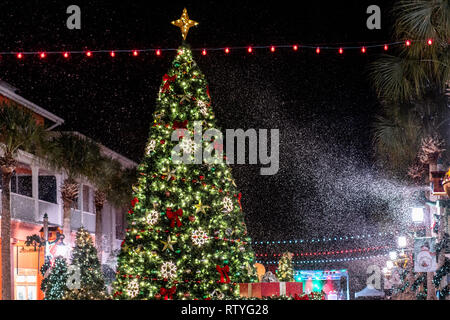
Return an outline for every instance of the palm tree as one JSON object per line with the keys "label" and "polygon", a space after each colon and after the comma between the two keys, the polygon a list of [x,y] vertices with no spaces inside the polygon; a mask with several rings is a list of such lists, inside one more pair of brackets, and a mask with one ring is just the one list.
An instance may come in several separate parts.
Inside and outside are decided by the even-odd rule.
{"label": "palm tree", "polygon": [[50,140],[49,148],[48,148],[45,159],[52,169],[64,172],[66,176],[61,187],[61,195],[63,202],[63,232],[70,242],[71,230],[71,206],[78,197],[79,187],[77,180],[82,177],[91,179],[97,176],[97,171],[101,163],[102,158],[98,144],[84,136],[75,133],[67,132],[57,132]]}
{"label": "palm tree", "polygon": [[132,193],[132,185],[136,183],[137,179],[136,170],[135,168],[122,168],[120,163],[116,160],[110,159],[107,160],[103,167],[103,172],[108,173],[108,178],[103,177],[99,177],[98,182],[99,189],[96,190],[95,200],[96,212],[96,245],[100,260],[101,262],[102,246],[101,238],[102,232],[102,210],[105,202],[107,201],[117,208],[123,208],[130,204]]}
{"label": "palm tree", "polygon": [[96,212],[95,244],[98,253],[98,257],[100,262],[102,261],[102,212],[105,203],[107,200],[107,196],[110,195],[114,186],[113,185],[114,177],[120,174],[121,170],[121,164],[117,160],[106,157],[102,157],[99,168],[98,173],[94,180],[97,187],[96,191],[95,189],[94,201]]}
{"label": "palm tree", "polygon": [[[383,55],[370,65],[370,71],[376,91],[384,106],[383,115],[378,117],[374,126],[374,139],[375,149],[377,153],[387,166],[403,176],[406,168],[414,162],[422,140],[425,136],[437,136],[446,137],[447,133],[443,125],[448,114],[445,90],[449,77],[449,63],[448,40],[450,36],[450,29],[449,4],[447,0],[406,0],[395,3],[393,11],[396,17],[394,28],[394,36],[399,39],[413,39],[413,44],[409,47],[403,47],[397,51],[395,55]],[[427,44],[427,39],[432,39],[432,45]]]}
{"label": "palm tree", "polygon": [[11,274],[11,254],[10,249],[11,227],[10,196],[10,183],[12,175],[16,168],[17,164],[16,159],[19,149],[26,150],[38,155],[41,154],[42,148],[45,143],[47,132],[36,120],[31,113],[14,103],[2,103],[0,106],[0,147],[2,154],[0,157],[0,166],[2,177],[2,204],[1,227],[1,250],[2,272],[2,300],[11,300],[11,287],[12,283]]}

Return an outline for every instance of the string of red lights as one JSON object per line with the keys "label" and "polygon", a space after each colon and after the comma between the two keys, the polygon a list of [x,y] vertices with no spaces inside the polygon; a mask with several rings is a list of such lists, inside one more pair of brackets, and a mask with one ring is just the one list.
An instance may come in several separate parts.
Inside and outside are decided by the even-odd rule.
{"label": "string of red lights", "polygon": [[[353,45],[342,46],[335,44],[301,44],[279,45],[245,46],[223,47],[197,48],[190,49],[193,51],[200,51],[202,55],[207,55],[207,51],[223,51],[226,55],[232,51],[241,50],[245,50],[249,53],[253,53],[254,50],[269,49],[272,53],[279,49],[290,49],[297,51],[300,49],[313,49],[318,55],[323,51],[334,51],[342,55],[347,50],[358,50],[362,53],[368,52],[368,49],[377,48],[382,48],[385,52],[392,46],[398,46],[403,45],[408,47],[415,43],[421,43],[426,42],[430,47],[433,43],[433,38],[425,40],[410,40],[370,44],[364,45],[357,44]],[[99,50],[56,51],[6,51],[0,52],[0,55],[15,55],[17,59],[22,59],[26,56],[36,56],[41,59],[45,59],[50,55],[62,55],[66,60],[72,55],[84,55],[88,58],[92,57],[96,54],[108,54],[112,59],[119,54],[130,54],[135,57],[139,56],[142,53],[153,53],[157,56],[161,56],[162,52],[167,51],[175,51],[179,49],[175,48],[145,48],[143,49],[127,49],[107,50],[103,49]]]}

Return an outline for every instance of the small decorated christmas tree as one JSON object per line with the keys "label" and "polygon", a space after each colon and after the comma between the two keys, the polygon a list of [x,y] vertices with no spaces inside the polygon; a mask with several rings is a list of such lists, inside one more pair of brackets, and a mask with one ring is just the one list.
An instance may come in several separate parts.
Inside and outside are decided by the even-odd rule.
{"label": "small decorated christmas tree", "polygon": [[294,278],[293,274],[294,272],[292,258],[292,253],[288,252],[285,252],[282,257],[279,261],[279,265],[277,270],[276,271],[277,276],[280,282],[293,282]]}
{"label": "small decorated christmas tree", "polygon": [[99,260],[98,261],[97,251],[93,243],[92,237],[87,230],[82,227],[77,231],[75,245],[72,254],[71,266],[75,267],[76,270],[79,270],[79,288],[76,288],[67,292],[65,299],[72,300],[92,300],[105,299],[107,298],[106,293],[105,283]]}
{"label": "small decorated christmas tree", "polygon": [[64,296],[67,291],[68,267],[65,258],[61,257],[56,257],[53,266],[51,266],[50,259],[46,258],[45,264],[41,267],[41,272],[44,277],[41,284],[41,289],[45,295],[45,300],[61,300]]}

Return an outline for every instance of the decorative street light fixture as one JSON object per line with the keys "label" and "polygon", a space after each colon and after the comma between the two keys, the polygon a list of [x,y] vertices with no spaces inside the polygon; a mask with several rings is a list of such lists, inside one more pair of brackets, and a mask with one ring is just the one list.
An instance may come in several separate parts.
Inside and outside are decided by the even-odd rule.
{"label": "decorative street light fixture", "polygon": [[424,220],[424,208],[422,207],[413,207],[412,210],[412,221],[415,223],[422,223]]}
{"label": "decorative street light fixture", "polygon": [[396,260],[398,256],[396,251],[391,251],[390,253],[389,251],[389,256],[391,260]]}
{"label": "decorative street light fixture", "polygon": [[399,236],[397,240],[398,246],[400,248],[405,248],[407,245],[407,240],[405,236]]}

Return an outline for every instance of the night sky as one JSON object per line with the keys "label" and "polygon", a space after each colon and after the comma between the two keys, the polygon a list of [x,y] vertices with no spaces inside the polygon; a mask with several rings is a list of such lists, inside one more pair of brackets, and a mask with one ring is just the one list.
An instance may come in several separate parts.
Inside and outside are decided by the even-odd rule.
{"label": "night sky", "polygon": [[[221,128],[280,128],[280,170],[275,176],[260,176],[258,165],[232,165],[237,185],[243,194],[243,207],[247,214],[249,234],[256,240],[300,238],[364,233],[378,230],[379,212],[387,207],[384,195],[365,196],[368,180],[376,180],[370,171],[374,166],[370,125],[380,107],[368,78],[367,66],[382,50],[371,50],[364,56],[357,50],[340,56],[335,52],[322,51],[319,56],[312,50],[278,49],[276,53],[257,49],[251,56],[244,50],[232,52],[227,56],[222,52],[210,52],[204,57],[197,51],[194,57],[208,80],[215,113]],[[169,23],[180,17],[183,7],[187,7],[190,18],[201,24],[191,29],[187,39],[193,48],[255,45],[343,43],[364,43],[389,41],[391,21],[388,14],[392,1],[296,1],[302,5],[293,6],[293,1],[274,1],[266,4],[244,1],[159,1],[152,4],[148,1],[10,1],[3,0],[0,5],[0,27],[1,51],[29,51],[164,48],[176,48],[181,42],[180,30]],[[161,79],[167,71],[174,56],[173,52],[164,52],[160,58],[151,53],[133,57],[128,54],[119,54],[112,60],[108,54],[97,54],[88,59],[81,55],[73,56],[67,61],[60,56],[50,56],[42,62],[38,57],[27,56],[20,62],[13,56],[0,56],[0,78],[19,88],[21,95],[61,117],[67,121],[61,129],[78,131],[138,162],[142,157]],[[71,4],[80,5],[82,13],[82,30],[67,30],[66,25],[66,7]],[[382,30],[366,29],[366,7],[375,3],[382,8]]]}

